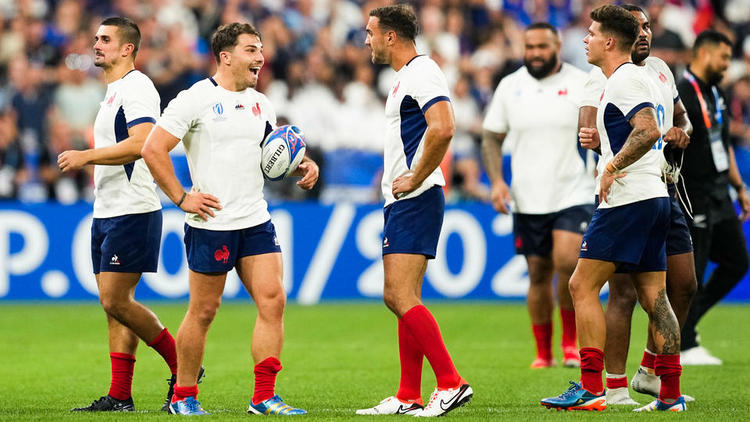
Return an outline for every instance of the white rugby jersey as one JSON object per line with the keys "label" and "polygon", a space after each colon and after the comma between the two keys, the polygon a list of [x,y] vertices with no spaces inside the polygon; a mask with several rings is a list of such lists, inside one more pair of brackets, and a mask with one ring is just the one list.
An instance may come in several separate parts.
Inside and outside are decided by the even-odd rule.
{"label": "white rugby jersey", "polygon": [[240,92],[229,91],[218,85],[211,77],[198,82],[188,89],[181,92],[169,104],[156,124],[176,137],[182,139],[189,167],[194,190],[212,195],[218,198],[223,209],[214,211],[215,217],[209,217],[207,221],[202,220],[198,214],[186,213],[186,224],[196,228],[222,231],[242,229],[258,225],[270,219],[262,190],[264,181],[260,165],[261,155],[261,143],[267,133],[276,126],[276,116],[269,100],[262,94],[250,88]]}
{"label": "white rugby jersey", "polygon": [[[663,135],[673,126],[674,106],[679,100],[679,95],[673,75],[667,64],[662,60],[656,57],[649,56],[644,60],[643,70],[651,77],[658,87],[663,99],[665,110],[663,124],[660,120],[660,127]],[[607,80],[599,67],[593,66],[588,75],[585,86],[585,95],[580,104],[581,107],[585,106],[589,106],[598,108],[603,97],[605,84]],[[598,174],[595,189],[595,194],[599,193],[599,180],[603,171],[606,161],[600,159],[597,166]]]}
{"label": "white rugby jersey", "polygon": [[548,214],[573,206],[593,203],[591,193],[595,183],[593,173],[587,170],[588,151],[580,147],[577,136],[578,108],[587,74],[571,65],[563,63],[559,72],[539,80],[531,76],[525,66],[502,79],[494,94],[485,116],[483,128],[491,132],[507,134],[506,139],[511,144],[511,160],[512,180],[510,188],[512,199],[511,207],[514,212],[526,214]]}
{"label": "white rugby jersey", "polygon": [[[446,78],[436,63],[427,56],[420,55],[415,57],[397,72],[386,102],[385,111],[387,126],[384,150],[384,171],[381,185],[386,206],[396,201],[392,193],[392,181],[416,168],[424,149],[424,136],[428,125],[424,115],[431,106],[440,101],[450,101]],[[414,198],[434,185],[445,186],[445,181],[441,170],[438,166],[423,182],[421,186],[398,199]]]}
{"label": "white rugby jersey", "polygon": [[[597,129],[600,137],[603,164],[609,162],[621,149],[632,130],[629,121],[637,112],[647,107],[654,108],[661,133],[665,134],[667,130],[667,105],[673,110],[673,98],[665,99],[649,70],[631,63],[625,63],[616,69],[607,81],[602,99],[597,111]],[[600,201],[599,208],[610,208],[648,199],[668,196],[665,183],[661,180],[663,155],[663,142],[660,137],[652,149],[628,167],[621,169],[628,174],[611,185],[607,203]],[[672,113],[670,112],[668,121],[671,127]]]}
{"label": "white rugby jersey", "polygon": [[[95,149],[110,146],[129,138],[128,129],[142,123],[154,123],[159,116],[160,110],[160,98],[151,80],[140,71],[132,70],[123,77],[108,84],[106,94],[97,114],[94,126],[94,137]],[[157,195],[154,181],[143,159],[139,159],[133,162],[122,165],[95,165],[94,174],[95,196],[93,218],[107,218],[124,215],[151,212],[161,209],[160,201]]]}

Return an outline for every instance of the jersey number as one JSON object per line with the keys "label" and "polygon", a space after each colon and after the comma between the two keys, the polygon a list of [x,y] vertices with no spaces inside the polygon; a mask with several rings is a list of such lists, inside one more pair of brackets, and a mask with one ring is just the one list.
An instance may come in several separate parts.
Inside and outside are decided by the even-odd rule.
{"label": "jersey number", "polygon": [[[657,121],[660,133],[662,133],[662,130],[665,124],[665,110],[663,105],[659,104],[656,109]],[[663,150],[663,136],[662,134],[654,145],[653,145],[652,149],[657,150]]]}

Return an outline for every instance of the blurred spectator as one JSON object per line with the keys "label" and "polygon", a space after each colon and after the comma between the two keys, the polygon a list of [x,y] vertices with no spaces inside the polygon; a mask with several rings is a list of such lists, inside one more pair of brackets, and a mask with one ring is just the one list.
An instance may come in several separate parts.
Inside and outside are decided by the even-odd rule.
{"label": "blurred spectator", "polygon": [[453,195],[451,200],[489,200],[489,188],[480,181],[482,172],[479,147],[482,125],[482,114],[476,102],[470,92],[470,79],[465,75],[459,78],[454,87],[452,101],[455,116],[456,128],[451,145],[453,156]]}
{"label": "blurred spectator", "polygon": [[750,147],[750,75],[745,75],[738,80],[734,84],[729,105],[730,114],[732,118],[730,125],[730,133],[733,139],[732,144]]}
{"label": "blurred spectator", "polygon": [[17,137],[18,133],[14,116],[6,110],[0,113],[0,199],[16,198],[19,186],[25,181],[28,175],[24,165],[24,158]]}
{"label": "blurred spectator", "polygon": [[683,66],[689,59],[687,48],[682,38],[675,32],[665,27],[660,20],[664,6],[663,0],[656,0],[650,3],[647,9],[650,21],[652,33],[652,40],[651,55],[662,59],[668,64],[673,73],[677,74],[676,72],[678,65]]}

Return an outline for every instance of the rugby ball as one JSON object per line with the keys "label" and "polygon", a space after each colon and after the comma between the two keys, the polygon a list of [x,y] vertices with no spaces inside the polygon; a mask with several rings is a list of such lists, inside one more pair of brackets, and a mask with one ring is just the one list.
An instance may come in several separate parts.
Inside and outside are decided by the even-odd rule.
{"label": "rugby ball", "polygon": [[306,146],[303,133],[297,126],[291,125],[283,125],[272,131],[263,141],[261,145],[262,150],[261,157],[261,169],[265,178],[274,181],[280,180],[292,173],[298,167],[305,155]]}

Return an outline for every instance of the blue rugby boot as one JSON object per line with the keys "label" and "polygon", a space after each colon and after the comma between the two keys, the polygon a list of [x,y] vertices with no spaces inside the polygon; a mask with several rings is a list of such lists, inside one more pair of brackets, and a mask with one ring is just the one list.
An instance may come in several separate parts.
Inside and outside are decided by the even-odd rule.
{"label": "blue rugby boot", "polygon": [[593,394],[582,388],[580,384],[570,381],[571,386],[563,393],[556,397],[541,399],[540,404],[548,408],[554,408],[558,410],[572,410],[601,411],[606,409],[606,398],[604,393],[597,395]]}
{"label": "blue rugby boot", "polygon": [[204,410],[201,405],[196,399],[197,398],[191,396],[179,401],[173,402],[170,403],[169,410],[171,414],[183,415],[187,416],[200,415],[208,415],[209,413]]}
{"label": "blue rugby boot", "polygon": [[305,410],[292,407],[283,402],[283,400],[277,395],[276,395],[258,404],[253,404],[252,399],[248,409],[248,413],[262,415],[304,415],[308,413]]}

